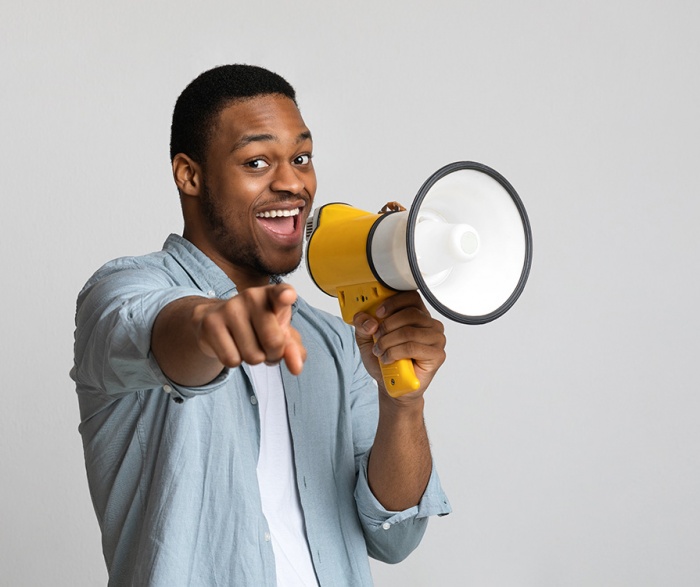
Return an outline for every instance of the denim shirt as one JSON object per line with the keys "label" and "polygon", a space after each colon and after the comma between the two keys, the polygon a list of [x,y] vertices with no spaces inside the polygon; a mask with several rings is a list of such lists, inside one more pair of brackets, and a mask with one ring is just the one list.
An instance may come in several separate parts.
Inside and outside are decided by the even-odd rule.
{"label": "denim shirt", "polygon": [[[102,533],[103,550],[112,585],[276,586],[275,567],[269,528],[262,511],[256,473],[260,436],[259,413],[248,366],[224,370],[214,381],[200,388],[178,386],[164,375],[150,351],[151,330],[158,312],[171,301],[191,295],[228,299],[237,293],[234,284],[209,258],[182,237],[170,235],[162,251],[145,256],[118,259],[105,265],[90,279],[78,297],[73,377],[78,394],[85,462],[92,499]],[[297,482],[313,564],[321,587],[372,585],[367,555],[386,562],[400,562],[418,545],[425,531],[428,516],[451,512],[434,469],[420,504],[402,512],[386,511],[371,493],[367,480],[367,461],[378,423],[377,386],[365,371],[350,326],[298,299],[293,309],[292,324],[300,333],[308,355],[302,374],[295,376],[280,365],[287,404]]]}

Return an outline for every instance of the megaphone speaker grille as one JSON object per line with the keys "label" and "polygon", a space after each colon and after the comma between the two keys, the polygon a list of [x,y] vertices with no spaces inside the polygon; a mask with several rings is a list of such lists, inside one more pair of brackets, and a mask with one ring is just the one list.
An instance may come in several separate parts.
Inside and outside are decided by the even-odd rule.
{"label": "megaphone speaker grille", "polygon": [[532,234],[526,211],[517,193],[507,180],[496,171],[482,164],[473,162],[456,162],[442,168],[433,174],[420,189],[409,212],[406,233],[406,245],[410,270],[419,289],[430,304],[451,320],[468,324],[482,324],[498,318],[514,304],[525,287],[532,261]]}

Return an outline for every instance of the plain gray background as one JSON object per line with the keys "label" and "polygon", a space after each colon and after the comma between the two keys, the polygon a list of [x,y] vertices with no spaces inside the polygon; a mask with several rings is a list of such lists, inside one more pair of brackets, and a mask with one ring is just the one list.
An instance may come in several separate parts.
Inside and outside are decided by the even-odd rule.
{"label": "plain gray background", "polygon": [[[694,1],[592,0],[586,2],[516,1],[197,2],[7,2],[0,9],[0,118],[2,291],[1,340],[3,395],[0,416],[0,585],[90,586],[106,584],[99,534],[85,480],[75,395],[70,378],[74,300],[83,283],[100,264],[114,257],[158,250],[169,232],[181,232],[181,218],[168,160],[169,120],[177,94],[201,71],[226,62],[266,65],[289,79],[297,89],[302,112],[314,135],[319,188],[316,202],[345,201],[373,211],[390,199],[410,204],[421,183],[436,169],[454,160],[476,160],[500,170],[518,190],[530,214],[536,249],[531,279],[519,303],[499,321],[479,327],[448,324],[448,360],[429,393],[427,417],[435,456],[455,513],[431,521],[423,546],[399,566],[372,565],[378,586],[692,586],[700,584],[700,439],[698,221],[700,4]],[[336,301],[316,291],[302,268],[291,280],[311,302],[336,312]]]}

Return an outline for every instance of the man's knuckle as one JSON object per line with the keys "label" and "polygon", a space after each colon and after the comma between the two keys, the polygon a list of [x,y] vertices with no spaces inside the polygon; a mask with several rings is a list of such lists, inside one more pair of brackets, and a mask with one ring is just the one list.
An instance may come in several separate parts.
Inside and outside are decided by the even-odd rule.
{"label": "man's knuckle", "polygon": [[278,330],[269,330],[265,332],[260,334],[261,343],[264,348],[269,351],[276,351],[284,346],[285,338],[284,334]]}
{"label": "man's knuckle", "polygon": [[203,333],[212,334],[218,331],[220,325],[220,321],[219,317],[214,314],[210,313],[203,316],[200,323],[200,328]]}
{"label": "man's knuckle", "polygon": [[417,345],[415,341],[410,341],[405,344],[405,350],[409,357],[411,357],[415,356],[417,349]]}
{"label": "man's knuckle", "polygon": [[266,357],[265,353],[258,349],[247,349],[242,353],[242,357],[243,361],[247,363],[252,365],[256,365],[261,363],[265,361]]}
{"label": "man's knuckle", "polygon": [[274,350],[266,352],[265,361],[269,363],[276,364],[280,362],[284,358],[284,354],[283,350],[281,351]]}
{"label": "man's knuckle", "polygon": [[223,364],[229,367],[236,367],[240,365],[241,361],[241,357],[237,352],[233,351],[227,351],[222,353],[221,352],[220,360]]}

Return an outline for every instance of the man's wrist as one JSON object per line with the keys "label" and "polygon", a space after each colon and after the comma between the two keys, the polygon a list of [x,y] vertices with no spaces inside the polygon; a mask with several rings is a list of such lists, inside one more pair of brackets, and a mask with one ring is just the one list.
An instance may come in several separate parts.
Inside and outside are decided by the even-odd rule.
{"label": "man's wrist", "polygon": [[380,392],[379,397],[379,407],[380,415],[403,420],[418,419],[422,422],[425,402],[422,394],[414,397],[405,397],[394,398],[385,392]]}

